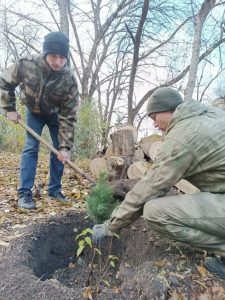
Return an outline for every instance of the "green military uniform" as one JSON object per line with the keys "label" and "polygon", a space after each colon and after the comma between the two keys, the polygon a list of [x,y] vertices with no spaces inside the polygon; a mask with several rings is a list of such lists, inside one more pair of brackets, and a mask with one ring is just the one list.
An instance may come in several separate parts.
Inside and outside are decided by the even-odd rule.
{"label": "green military uniform", "polygon": [[71,149],[74,141],[74,131],[76,120],[76,114],[79,103],[79,95],[76,80],[66,64],[61,70],[56,72],[52,71],[42,55],[39,56],[31,55],[22,58],[5,70],[0,80],[1,96],[1,106],[6,112],[15,111],[16,107],[15,87],[19,85],[22,93],[20,100],[26,105],[31,112],[45,115],[58,112],[59,128],[59,134],[60,150],[64,149],[69,150]]}
{"label": "green military uniform", "polygon": [[[156,161],[146,176],[137,183],[131,192],[129,192],[122,204],[115,209],[106,224],[111,231],[117,231],[135,221],[141,214],[151,228],[155,229],[159,233],[176,240],[187,243],[220,254],[225,255],[225,112],[217,108],[209,107],[192,100],[178,106],[174,113],[165,135],[165,139],[157,156]],[[196,186],[202,192],[196,194],[172,196],[165,196],[168,191],[182,178],[186,179]]]}

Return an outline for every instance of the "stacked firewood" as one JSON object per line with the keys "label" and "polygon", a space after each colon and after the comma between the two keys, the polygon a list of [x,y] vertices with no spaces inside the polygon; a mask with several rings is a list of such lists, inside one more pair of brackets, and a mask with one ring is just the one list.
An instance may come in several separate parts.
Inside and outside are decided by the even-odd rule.
{"label": "stacked firewood", "polygon": [[100,172],[108,172],[109,180],[126,179],[139,179],[143,177],[151,165],[157,153],[162,142],[162,136],[155,134],[141,139],[139,143],[137,143],[137,130],[132,126],[124,126],[110,135],[111,143],[102,157],[97,157],[93,159],[90,163],[90,169],[93,175],[97,177],[99,176]]}
{"label": "stacked firewood", "polygon": [[[117,181],[117,185],[119,185],[121,190],[127,192],[133,185],[137,181],[145,175],[153,163],[162,143],[162,136],[155,134],[142,138],[137,144],[137,130],[132,126],[125,126],[111,134],[111,144],[108,148],[103,156],[94,158],[90,163],[91,174],[98,178],[101,172],[106,172],[108,175],[108,180],[112,182]],[[189,194],[199,192],[198,188],[194,186],[186,180],[180,180],[175,186],[179,191]],[[125,188],[121,188],[121,184],[125,184]]]}

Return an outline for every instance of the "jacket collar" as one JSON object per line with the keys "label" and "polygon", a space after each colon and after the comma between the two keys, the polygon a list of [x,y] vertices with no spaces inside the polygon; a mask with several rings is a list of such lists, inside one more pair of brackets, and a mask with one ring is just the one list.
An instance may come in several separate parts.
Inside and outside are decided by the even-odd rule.
{"label": "jacket collar", "polygon": [[167,134],[178,122],[179,122],[185,119],[197,116],[199,116],[206,113],[209,109],[209,107],[195,100],[191,99],[179,105],[174,112],[173,115],[171,122],[170,122],[166,131]]}

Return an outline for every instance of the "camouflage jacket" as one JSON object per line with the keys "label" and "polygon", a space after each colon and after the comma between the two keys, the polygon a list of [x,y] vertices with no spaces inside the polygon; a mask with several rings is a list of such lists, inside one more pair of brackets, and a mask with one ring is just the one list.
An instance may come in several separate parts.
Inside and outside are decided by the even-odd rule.
{"label": "camouflage jacket", "polygon": [[72,73],[68,68],[67,65],[61,70],[57,72],[52,71],[44,59],[42,55],[38,56],[31,55],[22,58],[5,70],[5,71],[0,78],[1,100],[1,107],[5,112],[16,111],[16,105],[15,88],[19,85],[21,92],[21,100],[27,107],[31,111],[38,114],[49,114],[58,112],[59,122],[59,133],[60,149],[71,149],[74,141],[74,132],[76,121],[76,115],[79,103],[79,95],[76,81]]}
{"label": "camouflage jacket", "polygon": [[105,223],[111,231],[117,231],[135,221],[138,217],[142,215],[144,204],[148,201],[165,195],[180,179],[185,178],[200,189],[200,191],[215,193],[225,193],[225,112],[218,108],[208,107],[193,100],[178,106],[168,127],[164,141],[156,158],[155,162],[144,178],[140,180],[126,196],[123,202],[113,212],[109,220]]}

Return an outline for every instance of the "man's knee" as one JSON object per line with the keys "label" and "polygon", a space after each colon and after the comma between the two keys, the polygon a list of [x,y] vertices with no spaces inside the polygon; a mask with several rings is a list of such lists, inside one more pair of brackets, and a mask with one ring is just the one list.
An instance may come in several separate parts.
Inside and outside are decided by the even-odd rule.
{"label": "man's knee", "polygon": [[161,217],[164,215],[162,205],[161,207],[160,200],[158,199],[154,200],[151,200],[147,202],[146,203],[144,206],[143,213],[143,217],[145,221],[154,222],[156,222],[163,218]]}
{"label": "man's knee", "polygon": [[39,150],[39,141],[33,137],[32,136],[28,136],[30,137],[27,137],[26,142],[24,147],[24,151],[27,152],[38,152]]}

